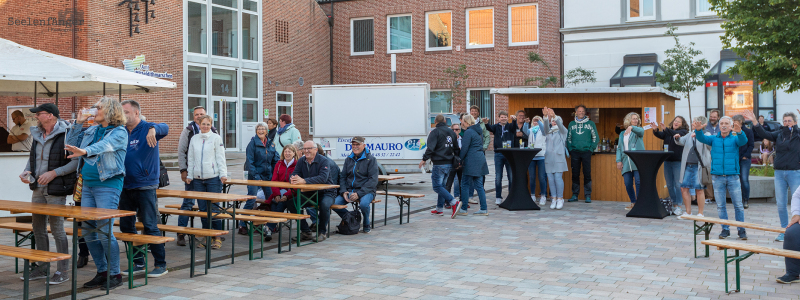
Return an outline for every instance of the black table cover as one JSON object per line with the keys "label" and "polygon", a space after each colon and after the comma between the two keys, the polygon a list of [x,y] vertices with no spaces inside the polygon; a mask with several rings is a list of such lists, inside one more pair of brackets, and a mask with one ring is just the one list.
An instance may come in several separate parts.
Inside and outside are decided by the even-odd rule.
{"label": "black table cover", "polygon": [[512,177],[508,189],[508,195],[504,201],[499,206],[508,210],[540,210],[540,208],[533,200],[528,189],[527,171],[532,160],[541,149],[540,148],[530,149],[506,148],[504,149],[495,149],[495,152],[501,153],[510,162]]}
{"label": "black table cover", "polygon": [[642,150],[644,151],[624,151],[636,165],[639,172],[640,180],[641,184],[640,193],[637,197],[636,203],[626,216],[628,217],[651,218],[662,219],[668,216],[668,212],[662,204],[659,197],[657,189],[656,180],[657,174],[661,164],[674,152],[668,151]]}

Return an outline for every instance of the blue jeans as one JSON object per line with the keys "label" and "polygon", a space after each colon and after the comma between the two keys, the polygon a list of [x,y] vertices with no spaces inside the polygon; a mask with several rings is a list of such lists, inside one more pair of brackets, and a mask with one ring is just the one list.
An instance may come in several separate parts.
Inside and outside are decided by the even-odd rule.
{"label": "blue jeans", "polygon": [[[740,172],[739,176],[742,193],[742,199],[745,201],[749,201],[750,195],[750,190],[749,175],[752,162],[749,158],[745,160],[740,160],[739,162],[740,168]],[[794,190],[791,191],[794,192]]]}
{"label": "blue jeans", "polygon": [[[370,222],[369,215],[370,217],[370,207],[371,203],[374,199],[374,194],[368,194],[358,199],[359,203],[359,208],[362,214],[364,228],[369,228]],[[334,203],[337,205],[344,205],[349,203],[340,195],[336,197]],[[346,209],[338,209],[334,210],[341,218],[349,211],[345,208]]]}
{"label": "blue jeans", "polygon": [[[800,225],[794,223],[794,225],[786,229],[784,242],[783,249],[796,251],[800,251]],[[800,259],[789,258],[785,258],[786,274],[793,276],[797,276],[800,275]]]}
{"label": "blue jeans", "polygon": [[504,166],[505,168],[509,183],[511,180],[511,169],[510,162],[500,153],[494,153],[495,173],[495,180],[496,198],[502,198],[502,181],[503,176],[502,174]]}
{"label": "blue jeans", "polygon": [[[622,174],[627,193],[629,197],[631,203],[636,203],[637,197],[640,193],[640,179],[638,171],[630,171]],[[636,188],[634,193],[634,179]]]}
{"label": "blue jeans", "polygon": [[545,161],[542,159],[538,160],[532,160],[528,168],[528,172],[530,179],[530,194],[535,196],[536,188],[536,179],[538,178],[540,190],[540,195],[546,195],[547,189],[547,177],[545,167]]}
{"label": "blue jeans", "polygon": [[[729,175],[725,176],[717,175],[712,175],[712,179],[714,191],[714,199],[716,200],[719,218],[727,220],[728,218],[726,206],[726,191],[731,197],[735,211],[735,220],[737,221],[744,222],[744,211],[741,192],[741,187],[738,175]],[[729,230],[729,225],[722,225],[722,230]],[[739,233],[745,230],[744,228],[738,227]]]}
{"label": "blue jeans", "polygon": [[306,211],[313,216],[317,216],[312,223],[316,223],[318,230],[320,234],[327,233],[327,226],[330,220],[330,207],[335,201],[334,194],[331,193],[319,194],[319,199],[320,203],[318,203],[319,207],[318,213],[317,210],[312,208],[307,208]]}
{"label": "blue jeans", "polygon": [[678,205],[679,206],[683,204],[682,195],[680,187],[682,180],[680,177],[681,171],[681,161],[666,161],[663,163],[664,169],[664,175],[669,195],[672,200],[674,205]]}
{"label": "blue jeans", "polygon": [[[213,177],[215,178],[203,179],[193,179],[191,182],[194,191],[220,193],[222,192],[222,183],[219,177]],[[199,211],[207,212],[210,208],[214,214],[220,210],[214,206],[216,205],[204,200],[197,200]],[[222,220],[214,219],[212,222],[213,229],[222,230]],[[208,218],[201,218],[203,229],[209,229]]]}
{"label": "blue jeans", "polygon": [[[287,199],[287,201],[283,202],[275,202],[273,198],[273,200],[271,204],[271,211],[276,212],[285,212],[286,208],[287,208],[286,203],[290,201],[293,201],[293,197],[292,199]],[[276,226],[278,226],[274,223],[267,223],[268,228],[273,232],[277,231],[276,230]]]}
{"label": "blue jeans", "polygon": [[[246,195],[256,196],[259,188],[263,191],[265,199],[269,197],[271,194],[271,188],[267,187],[247,186],[248,194]],[[256,199],[251,199],[246,201],[244,206],[242,207],[245,209],[252,209],[255,207]],[[245,227],[246,222],[240,221],[239,226],[240,227]]]}
{"label": "blue jeans", "polygon": [[[138,233],[135,224],[138,219],[144,226],[143,234],[154,236],[161,236],[161,232],[158,228],[159,220],[158,203],[156,194],[157,188],[143,190],[131,189],[123,189],[120,197],[119,206],[119,210],[137,211],[136,216],[124,217],[120,218],[120,231],[127,233]],[[150,244],[148,247],[153,256],[155,267],[166,267],[165,252],[164,243],[160,244]],[[141,254],[137,254],[134,258],[135,264],[139,266],[144,265],[144,258]]]}
{"label": "blue jeans", "polygon": [[472,189],[476,190],[478,194],[480,206],[480,210],[485,211],[487,210],[486,197],[485,191],[483,186],[482,181],[480,176],[470,176],[465,174],[462,176],[461,189],[461,200],[462,204],[461,207],[462,211],[466,212],[468,205],[468,199],[469,191]]}
{"label": "blue jeans", "polygon": [[550,190],[551,197],[563,198],[564,185],[563,176],[563,172],[557,172],[555,173],[547,173],[547,178]]}
{"label": "blue jeans", "polygon": [[[94,232],[84,234],[83,238],[87,240],[87,246],[97,268],[97,273],[108,271],[111,276],[120,274],[120,266],[119,247],[116,239],[112,233],[108,238],[105,234],[98,234]],[[115,188],[103,187],[95,187],[84,185],[82,191],[82,207],[89,207],[111,209],[118,209],[121,191]],[[114,223],[113,219],[98,221],[82,221],[82,227],[85,232],[97,228],[104,233],[108,234],[108,222]],[[110,255],[106,261],[106,252],[109,239],[110,239]]]}
{"label": "blue jeans", "polygon": [[445,187],[445,183],[450,172],[452,168],[452,165],[434,165],[431,171],[431,175],[432,185],[433,191],[438,194],[437,201],[437,210],[442,212],[445,202],[452,204],[454,204],[454,197],[447,191]]}
{"label": "blue jeans", "polygon": [[775,170],[774,177],[775,195],[781,227],[784,228],[788,225],[789,218],[789,214],[787,206],[790,198],[800,185],[800,170]]}
{"label": "blue jeans", "polygon": [[[195,199],[188,199],[184,198],[181,206],[180,210],[192,210],[192,209],[195,204]],[[178,216],[178,226],[185,227],[187,227],[189,223],[189,217],[187,216]],[[185,184],[185,191],[193,191],[193,185],[191,184]]]}

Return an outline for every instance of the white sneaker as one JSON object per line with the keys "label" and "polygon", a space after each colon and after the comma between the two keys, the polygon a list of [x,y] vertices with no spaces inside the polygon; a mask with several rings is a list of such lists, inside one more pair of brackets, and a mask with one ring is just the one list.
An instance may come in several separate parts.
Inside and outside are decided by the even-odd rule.
{"label": "white sneaker", "polygon": [[678,206],[675,206],[673,212],[676,215],[682,215],[683,213],[682,209]]}
{"label": "white sneaker", "polygon": [[704,215],[699,213],[695,216],[700,217],[704,217]]}
{"label": "white sneaker", "polygon": [[551,204],[550,209],[556,209],[558,201],[559,200],[554,199],[552,201],[551,199]]}
{"label": "white sneaker", "polygon": [[471,204],[477,204],[479,203],[478,199],[473,197],[474,198],[470,198],[468,202]]}
{"label": "white sneaker", "polygon": [[538,205],[542,206],[545,206],[547,201],[547,200],[546,196],[540,196],[539,200],[540,204]]}
{"label": "white sneaker", "polygon": [[692,215],[685,212],[682,213],[682,214],[677,217],[677,219],[683,219],[684,216],[690,216]]}
{"label": "white sneaker", "polygon": [[500,205],[502,203],[503,199],[501,198],[496,198],[496,205]]}
{"label": "white sneaker", "polygon": [[557,209],[559,210],[563,208],[564,200],[563,198],[559,198],[557,201],[556,208]]}

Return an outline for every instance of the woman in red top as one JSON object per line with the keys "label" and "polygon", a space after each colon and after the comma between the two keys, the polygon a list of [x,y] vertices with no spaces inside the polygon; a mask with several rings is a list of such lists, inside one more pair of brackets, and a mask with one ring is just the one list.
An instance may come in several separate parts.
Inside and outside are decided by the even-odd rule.
{"label": "woman in red top", "polygon": [[[280,160],[276,164],[273,170],[272,181],[289,182],[296,165],[298,154],[297,148],[293,145],[289,144],[284,147],[280,156]],[[275,212],[284,212],[286,208],[286,201],[291,201],[294,197],[294,190],[272,187],[271,189],[272,193],[266,201],[267,203],[271,203],[271,210]],[[267,223],[270,231],[265,237],[265,241],[271,241],[271,232],[274,232],[276,228],[274,223]]]}

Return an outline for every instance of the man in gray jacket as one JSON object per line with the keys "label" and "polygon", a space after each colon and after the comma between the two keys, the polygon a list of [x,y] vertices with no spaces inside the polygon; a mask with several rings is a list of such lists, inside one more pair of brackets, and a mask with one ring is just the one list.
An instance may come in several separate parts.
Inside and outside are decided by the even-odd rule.
{"label": "man in gray jacket", "polygon": [[[186,182],[188,171],[188,150],[191,139],[194,135],[200,133],[199,124],[200,118],[206,115],[206,109],[202,106],[198,106],[193,108],[193,117],[194,121],[189,123],[187,127],[182,131],[179,140],[178,159],[182,182]],[[195,202],[194,199],[184,199],[180,210],[192,210]],[[178,226],[187,227],[189,219],[189,216],[178,216]],[[178,234],[177,245],[180,246],[186,246],[185,234]],[[185,184],[185,191],[192,191],[192,186],[189,184]],[[212,126],[211,131],[217,134],[217,130]]]}
{"label": "man in gray jacket", "polygon": [[[73,194],[77,177],[76,172],[78,164],[78,159],[69,159],[64,151],[66,131],[69,126],[67,122],[59,119],[59,110],[53,103],[46,103],[30,110],[37,115],[38,126],[30,128],[32,140],[29,160],[24,172],[20,176],[22,182],[28,184],[33,192],[31,203],[39,203],[65,205],[67,195]],[[49,239],[47,233],[47,224],[48,216],[32,214],[32,224],[37,250],[49,251]],[[69,254],[68,242],[64,228],[63,217],[49,216],[50,228],[56,243],[57,253]],[[49,280],[51,284],[59,284],[69,280],[69,260],[63,260],[58,262],[57,270]],[[30,273],[30,280],[46,279],[46,271],[50,263],[42,263]]]}

